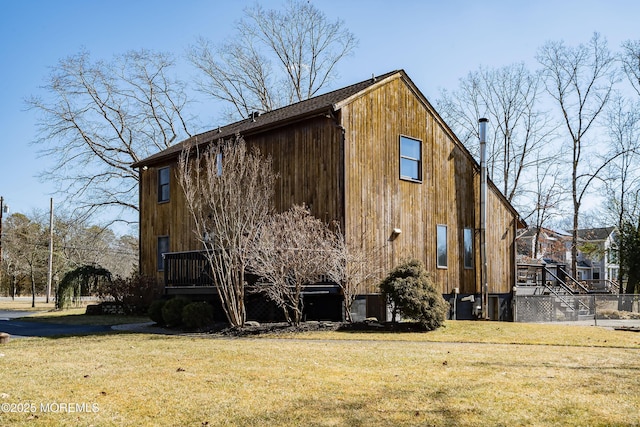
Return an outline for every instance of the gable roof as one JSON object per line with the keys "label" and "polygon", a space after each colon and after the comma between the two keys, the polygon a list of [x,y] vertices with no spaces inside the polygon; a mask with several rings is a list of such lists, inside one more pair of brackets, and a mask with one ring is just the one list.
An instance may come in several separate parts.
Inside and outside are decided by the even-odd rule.
{"label": "gable roof", "polygon": [[604,227],[600,228],[596,228],[582,229],[577,230],[577,235],[579,239],[587,241],[591,241],[606,240],[611,234],[615,229],[615,227]]}
{"label": "gable roof", "polygon": [[180,153],[185,145],[196,144],[205,144],[223,138],[228,138],[239,133],[244,134],[256,132],[260,130],[298,120],[324,112],[335,109],[336,104],[343,103],[366,89],[379,84],[384,80],[398,73],[406,74],[401,70],[396,70],[391,72],[336,90],[255,116],[251,117],[196,135],[133,164],[132,168],[136,168],[155,163],[174,157]]}

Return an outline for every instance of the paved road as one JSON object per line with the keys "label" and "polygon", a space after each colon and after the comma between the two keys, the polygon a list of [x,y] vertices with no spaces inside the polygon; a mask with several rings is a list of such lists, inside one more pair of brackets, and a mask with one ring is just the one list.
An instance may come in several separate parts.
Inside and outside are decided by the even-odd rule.
{"label": "paved road", "polygon": [[29,337],[51,337],[65,335],[83,335],[103,332],[111,330],[110,326],[69,325],[51,323],[16,320],[15,319],[33,314],[33,312],[27,312],[0,310],[0,332],[5,332],[10,334],[12,338]]}

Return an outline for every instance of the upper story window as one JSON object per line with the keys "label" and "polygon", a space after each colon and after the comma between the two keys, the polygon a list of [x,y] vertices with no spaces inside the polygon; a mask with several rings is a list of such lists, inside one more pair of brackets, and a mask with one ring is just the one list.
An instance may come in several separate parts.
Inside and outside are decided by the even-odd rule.
{"label": "upper story window", "polygon": [[415,139],[404,136],[400,136],[400,178],[403,179],[417,181],[421,181],[422,177],[421,171],[422,171],[421,159],[422,155],[421,144],[420,140]]}
{"label": "upper story window", "polygon": [[158,170],[158,202],[164,202],[169,201],[170,191],[170,167],[166,167]]}
{"label": "upper story window", "polygon": [[216,155],[216,170],[217,176],[222,176],[223,170],[223,155],[221,152]]}

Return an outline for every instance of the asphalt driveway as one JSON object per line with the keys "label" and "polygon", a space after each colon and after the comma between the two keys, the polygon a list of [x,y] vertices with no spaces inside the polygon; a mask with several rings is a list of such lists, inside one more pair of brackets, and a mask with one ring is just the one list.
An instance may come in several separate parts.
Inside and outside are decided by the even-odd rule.
{"label": "asphalt driveway", "polygon": [[23,321],[18,319],[30,315],[34,312],[28,312],[0,310],[0,332],[5,332],[10,334],[12,338],[29,337],[51,337],[69,335],[85,335],[110,331],[111,327],[107,325],[102,326],[80,325],[69,325],[44,322]]}

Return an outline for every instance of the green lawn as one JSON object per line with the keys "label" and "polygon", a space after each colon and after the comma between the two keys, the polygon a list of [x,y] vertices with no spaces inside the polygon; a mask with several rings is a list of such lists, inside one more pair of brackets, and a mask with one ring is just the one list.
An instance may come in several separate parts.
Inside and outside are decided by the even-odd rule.
{"label": "green lawn", "polygon": [[217,425],[226,426],[457,426],[640,425],[640,334],[590,327],[454,321],[435,332],[410,334],[322,332],[289,335],[285,338],[216,338],[204,336],[171,336],[144,334],[115,334],[81,337],[16,339],[0,347],[0,407],[13,411],[0,413],[0,425],[189,426]]}

